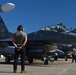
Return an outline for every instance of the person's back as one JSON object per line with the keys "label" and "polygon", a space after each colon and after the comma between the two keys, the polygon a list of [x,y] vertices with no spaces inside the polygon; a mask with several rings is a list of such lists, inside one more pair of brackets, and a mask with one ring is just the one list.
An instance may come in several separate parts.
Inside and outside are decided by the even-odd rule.
{"label": "person's back", "polygon": [[16,32],[14,36],[16,44],[22,44],[23,43],[25,38],[23,38],[27,35],[22,31],[17,31],[19,32]]}
{"label": "person's back", "polygon": [[23,28],[22,25],[19,25],[17,29],[17,31],[14,35],[12,39],[12,41],[15,47],[15,55],[13,67],[14,71],[15,74],[17,70],[17,62],[19,54],[21,55],[21,73],[22,73],[26,72],[24,71],[25,67],[25,53],[26,55],[25,45],[27,42],[27,37],[26,33],[23,32]]}

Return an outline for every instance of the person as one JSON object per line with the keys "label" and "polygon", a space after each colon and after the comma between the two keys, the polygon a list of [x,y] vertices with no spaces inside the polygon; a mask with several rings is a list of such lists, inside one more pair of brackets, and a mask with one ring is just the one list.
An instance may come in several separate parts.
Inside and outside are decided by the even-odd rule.
{"label": "person", "polygon": [[76,49],[74,48],[72,52],[72,63],[75,61],[76,64]]}
{"label": "person", "polygon": [[14,71],[12,72],[16,73],[17,71],[17,61],[20,54],[21,56],[21,73],[25,73],[26,72],[25,69],[25,52],[26,54],[25,46],[27,42],[27,34],[23,32],[23,26],[21,25],[19,25],[17,29],[17,32],[13,35],[12,42],[15,47],[15,55],[14,60],[13,69]]}

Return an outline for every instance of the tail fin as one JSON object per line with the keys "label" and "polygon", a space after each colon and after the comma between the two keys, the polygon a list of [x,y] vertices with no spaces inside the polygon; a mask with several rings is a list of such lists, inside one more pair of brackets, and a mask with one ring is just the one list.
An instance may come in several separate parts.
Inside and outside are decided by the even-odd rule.
{"label": "tail fin", "polygon": [[1,16],[0,17],[0,33],[5,33],[3,32],[7,33],[8,31],[7,27],[6,27],[4,22]]}

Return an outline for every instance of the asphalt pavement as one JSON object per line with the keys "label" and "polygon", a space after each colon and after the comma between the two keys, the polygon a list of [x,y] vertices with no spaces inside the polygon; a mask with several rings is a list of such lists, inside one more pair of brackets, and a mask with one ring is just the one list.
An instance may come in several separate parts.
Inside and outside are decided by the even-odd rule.
{"label": "asphalt pavement", "polygon": [[29,62],[25,62],[25,67],[26,73],[20,73],[21,71],[21,66],[19,61],[18,65],[17,69],[18,67],[17,72],[18,73],[13,73],[13,62],[9,63],[11,64],[7,64],[3,61],[5,60],[0,58],[0,75],[76,75],[76,63],[71,63],[71,59],[68,59],[68,61],[66,61],[63,59],[58,59],[58,61],[53,62],[49,62],[49,64],[47,65],[43,65],[45,64],[41,61],[37,61],[39,60],[34,61],[34,63],[32,64],[27,63]]}

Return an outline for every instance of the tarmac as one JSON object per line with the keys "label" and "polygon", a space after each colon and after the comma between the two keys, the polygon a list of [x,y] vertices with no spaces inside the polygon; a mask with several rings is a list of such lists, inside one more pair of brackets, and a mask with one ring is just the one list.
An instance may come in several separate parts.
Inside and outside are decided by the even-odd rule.
{"label": "tarmac", "polygon": [[19,61],[17,68],[19,69],[17,69],[17,73],[13,73],[13,62],[9,63],[11,64],[6,64],[4,61],[4,59],[0,58],[0,75],[76,75],[76,63],[71,63],[71,59],[68,59],[68,61],[66,61],[63,59],[58,59],[58,61],[51,62],[50,61],[48,65],[44,65],[44,62],[43,62],[39,60],[40,61],[37,60],[35,61],[31,64],[30,64],[27,62],[25,62],[25,67],[26,73],[21,73],[21,66]]}

